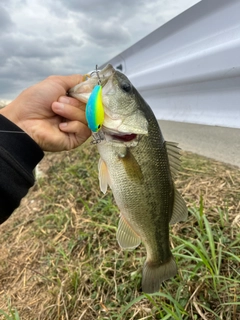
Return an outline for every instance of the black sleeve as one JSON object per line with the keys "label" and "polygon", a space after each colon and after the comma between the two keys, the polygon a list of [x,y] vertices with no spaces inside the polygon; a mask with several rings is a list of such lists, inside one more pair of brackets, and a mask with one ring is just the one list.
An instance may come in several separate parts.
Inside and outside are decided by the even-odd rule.
{"label": "black sleeve", "polygon": [[31,137],[29,136],[13,123],[0,114],[0,224],[4,222],[19,205],[21,200],[27,193],[30,187],[33,186],[35,179],[34,180],[33,170],[43,157],[44,153]]}

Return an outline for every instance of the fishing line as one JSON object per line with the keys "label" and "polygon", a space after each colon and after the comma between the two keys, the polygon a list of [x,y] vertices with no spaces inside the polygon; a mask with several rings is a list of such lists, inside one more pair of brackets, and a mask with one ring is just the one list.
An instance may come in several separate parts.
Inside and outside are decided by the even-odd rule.
{"label": "fishing line", "polygon": [[26,132],[16,131],[0,130],[1,133],[13,133],[26,134]]}

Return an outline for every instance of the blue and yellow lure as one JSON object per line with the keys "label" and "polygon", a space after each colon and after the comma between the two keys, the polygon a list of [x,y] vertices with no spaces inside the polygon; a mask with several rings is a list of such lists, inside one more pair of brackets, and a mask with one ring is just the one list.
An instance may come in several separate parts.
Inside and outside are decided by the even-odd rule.
{"label": "blue and yellow lure", "polygon": [[101,128],[104,121],[104,110],[102,102],[102,86],[100,85],[96,85],[92,91],[91,95],[90,96],[86,105],[86,118],[88,125],[88,126],[93,133],[94,133],[98,132]]}

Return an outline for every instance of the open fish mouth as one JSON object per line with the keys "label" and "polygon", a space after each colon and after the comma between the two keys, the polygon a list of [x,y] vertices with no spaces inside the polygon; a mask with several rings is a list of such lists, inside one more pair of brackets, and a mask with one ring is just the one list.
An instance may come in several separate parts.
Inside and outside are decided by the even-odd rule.
{"label": "open fish mouth", "polygon": [[116,130],[116,131],[103,126],[102,129],[103,132],[105,136],[106,140],[110,141],[121,142],[131,142],[139,139],[139,135],[135,133],[126,133],[120,132]]}
{"label": "open fish mouth", "polygon": [[122,135],[112,135],[113,140],[121,141],[124,142],[128,142],[136,139],[137,137],[137,135],[135,134],[126,134]]}

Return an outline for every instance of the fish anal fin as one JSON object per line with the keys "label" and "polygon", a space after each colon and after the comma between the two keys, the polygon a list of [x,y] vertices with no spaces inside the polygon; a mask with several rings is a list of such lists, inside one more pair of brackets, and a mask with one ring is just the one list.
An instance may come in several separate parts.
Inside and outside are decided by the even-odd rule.
{"label": "fish anal fin", "polygon": [[127,249],[129,250],[134,249],[139,246],[140,242],[141,244],[141,239],[138,235],[129,224],[123,216],[122,214],[120,217],[117,233],[117,240],[119,244],[122,249]]}
{"label": "fish anal fin", "polygon": [[111,189],[111,182],[107,167],[105,162],[104,162],[100,157],[98,166],[99,174],[99,180],[100,190],[105,194],[107,190],[108,185],[109,185]]}
{"label": "fish anal fin", "polygon": [[143,268],[142,283],[142,291],[146,293],[151,293],[158,292],[163,281],[168,279],[176,275],[177,273],[177,267],[173,257],[171,256],[170,260],[166,262],[159,265],[154,264],[150,261],[146,261]]}
{"label": "fish anal fin", "polygon": [[173,213],[170,222],[170,224],[174,224],[180,221],[184,221],[187,219],[188,215],[188,210],[186,204],[184,200],[175,187],[174,189],[174,198]]}

